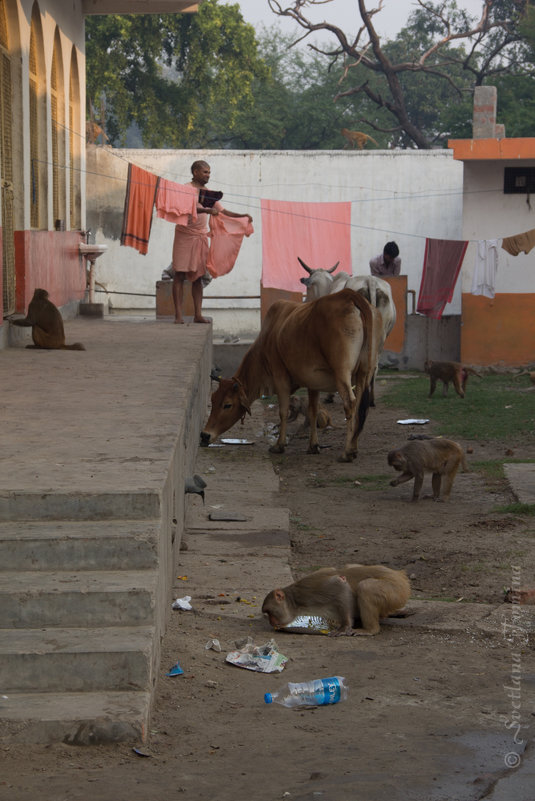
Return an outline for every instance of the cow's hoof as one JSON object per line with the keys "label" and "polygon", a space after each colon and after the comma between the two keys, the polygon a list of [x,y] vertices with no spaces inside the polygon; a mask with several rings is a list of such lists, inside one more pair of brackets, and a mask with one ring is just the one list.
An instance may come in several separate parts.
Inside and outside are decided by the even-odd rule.
{"label": "cow's hoof", "polygon": [[349,463],[353,461],[356,458],[357,454],[355,453],[343,453],[338,459],[339,462],[345,463]]}
{"label": "cow's hoof", "polygon": [[307,450],[307,453],[310,454],[319,454],[320,452],[320,447],[319,445],[315,445],[313,446],[309,446]]}
{"label": "cow's hoof", "polygon": [[283,446],[277,444],[270,446],[269,451],[270,453],[279,454],[284,453],[284,446]]}

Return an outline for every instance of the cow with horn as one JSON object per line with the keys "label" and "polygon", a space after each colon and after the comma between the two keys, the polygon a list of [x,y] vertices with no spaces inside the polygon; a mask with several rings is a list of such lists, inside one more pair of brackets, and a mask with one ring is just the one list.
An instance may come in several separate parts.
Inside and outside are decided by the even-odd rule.
{"label": "cow with horn", "polygon": [[257,338],[248,350],[233,377],[220,379],[218,389],[213,393],[211,412],[201,434],[201,445],[206,446],[250,412],[252,402],[264,394],[278,395],[280,422],[278,441],[269,450],[275,453],[283,453],[286,443],[286,430],[290,396],[302,386],[308,389],[310,432],[308,453],[318,453],[317,416],[320,392],[338,392],[343,402],[346,420],[346,441],[340,461],[352,461],[357,455],[358,437],[368,413],[370,385],[374,373],[381,322],[380,314],[361,294],[348,288],[310,303],[277,301],[269,309]]}

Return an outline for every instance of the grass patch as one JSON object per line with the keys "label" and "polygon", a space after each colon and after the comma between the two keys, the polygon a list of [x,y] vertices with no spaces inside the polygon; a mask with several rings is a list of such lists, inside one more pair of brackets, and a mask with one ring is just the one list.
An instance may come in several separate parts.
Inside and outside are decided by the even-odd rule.
{"label": "grass patch", "polygon": [[507,504],[496,508],[495,511],[502,513],[504,513],[522,516],[528,516],[535,517],[535,504],[525,504],[517,502],[515,503]]}
{"label": "grass patch", "polygon": [[389,380],[381,401],[386,407],[407,409],[407,417],[428,418],[439,427],[442,435],[475,440],[504,441],[529,437],[535,435],[535,413],[532,393],[519,391],[523,388],[509,375],[485,375],[481,379],[472,376],[469,380],[464,400],[457,396],[451,385],[447,397],[442,397],[442,386],[440,381],[432,398],[427,397],[429,390],[429,377],[425,374],[419,374],[408,380]]}
{"label": "grass patch", "polygon": [[393,477],[391,475],[379,474],[377,475],[359,476],[358,480],[360,484],[360,489],[368,490],[370,491],[384,488],[385,484]]}

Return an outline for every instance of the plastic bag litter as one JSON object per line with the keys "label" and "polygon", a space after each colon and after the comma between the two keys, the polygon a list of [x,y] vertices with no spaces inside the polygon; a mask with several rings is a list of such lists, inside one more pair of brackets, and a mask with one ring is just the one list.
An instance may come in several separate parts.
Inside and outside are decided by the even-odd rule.
{"label": "plastic bag litter", "polygon": [[188,611],[193,609],[190,603],[192,597],[188,595],[182,598],[178,598],[174,601],[172,605],[172,609]]}
{"label": "plastic bag litter", "polygon": [[289,659],[279,652],[275,641],[271,640],[260,646],[255,646],[252,637],[248,637],[246,643],[237,650],[227,654],[226,661],[239,667],[263,673],[281,672]]}
{"label": "plastic bag litter", "polygon": [[395,421],[399,424],[406,425],[414,424],[415,425],[421,425],[425,424],[429,422],[429,419],[428,419],[409,418],[411,419],[404,419]]}
{"label": "plastic bag litter", "polygon": [[214,638],[214,639],[209,640],[205,645],[205,649],[207,650],[211,649],[217,652],[221,652],[221,646],[219,640]]}

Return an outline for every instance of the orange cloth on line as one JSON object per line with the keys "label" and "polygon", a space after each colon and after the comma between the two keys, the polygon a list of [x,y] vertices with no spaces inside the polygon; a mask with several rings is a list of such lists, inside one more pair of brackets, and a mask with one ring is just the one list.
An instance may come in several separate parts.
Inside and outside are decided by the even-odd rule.
{"label": "orange cloth on line", "polygon": [[512,255],[516,256],[523,252],[527,255],[535,245],[535,229],[532,229],[524,233],[505,238],[503,238],[502,244],[502,248]]}
{"label": "orange cloth on line", "polygon": [[451,302],[456,283],[468,244],[467,241],[428,239],[426,241],[423,272],[417,307],[417,312],[434,319],[441,319],[445,304]]}
{"label": "orange cloth on line", "polygon": [[190,214],[192,219],[196,219],[197,215],[197,202],[199,190],[190,184],[179,184],[164,178],[160,178],[156,200],[157,216],[173,223],[185,225],[188,225]]}
{"label": "orange cloth on line", "polygon": [[[184,273],[186,280],[193,282],[204,275],[206,271],[206,266],[209,250],[209,214],[199,213],[195,221],[191,217],[188,225],[176,225],[173,245],[172,264],[175,272]],[[219,202],[214,205],[220,211],[223,207]]]}
{"label": "orange cloth on line", "polygon": [[231,271],[237,258],[244,236],[249,237],[255,230],[247,217],[230,217],[221,213],[214,216],[210,216],[209,220],[211,243],[206,265],[208,272],[214,277],[221,276]]}
{"label": "orange cloth on line", "polygon": [[312,203],[266,200],[262,200],[262,286],[303,293],[303,285],[299,280],[306,275],[297,259],[298,255],[309,267],[329,269],[339,260],[340,264],[336,272],[345,271],[351,274],[351,202],[329,203]]}
{"label": "orange cloth on line", "polygon": [[147,171],[129,163],[121,239],[121,245],[133,247],[142,255],[147,254],[152,221],[152,214],[158,187],[159,177]]}

